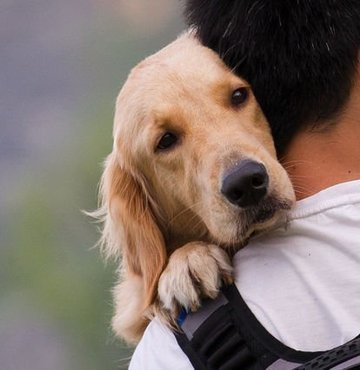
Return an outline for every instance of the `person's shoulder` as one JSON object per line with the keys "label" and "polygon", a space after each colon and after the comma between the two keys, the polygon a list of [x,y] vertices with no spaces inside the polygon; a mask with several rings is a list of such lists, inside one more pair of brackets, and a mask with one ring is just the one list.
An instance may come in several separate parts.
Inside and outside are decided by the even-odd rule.
{"label": "person's shoulder", "polygon": [[193,368],[190,362],[179,346],[174,335],[170,329],[161,323],[158,319],[154,319],[150,323],[145,331],[143,336],[136,348],[130,363],[129,370],[166,370],[170,369],[179,370],[192,370]]}

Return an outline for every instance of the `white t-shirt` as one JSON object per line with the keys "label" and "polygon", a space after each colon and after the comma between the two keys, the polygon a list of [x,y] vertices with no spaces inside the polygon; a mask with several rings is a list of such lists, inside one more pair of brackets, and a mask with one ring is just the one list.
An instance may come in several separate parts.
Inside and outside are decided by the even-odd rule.
{"label": "white t-shirt", "polygon": [[[309,351],[327,350],[344,343],[360,334],[360,180],[336,185],[298,202],[290,217],[290,222],[287,226],[275,230],[268,234],[254,238],[248,246],[236,254],[234,261],[236,284],[242,296],[256,317],[271,334],[288,346],[298,350]],[[173,334],[157,320],[152,320],[135,351],[130,364],[130,370],[189,370],[193,368],[186,356],[179,347]]]}

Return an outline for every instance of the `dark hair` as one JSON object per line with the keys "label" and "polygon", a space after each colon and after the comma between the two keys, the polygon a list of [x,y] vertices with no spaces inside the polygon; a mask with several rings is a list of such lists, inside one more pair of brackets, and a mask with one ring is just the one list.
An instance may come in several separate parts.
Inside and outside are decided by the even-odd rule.
{"label": "dark hair", "polygon": [[252,86],[255,94],[271,126],[277,149],[280,154],[296,132],[310,122],[316,122],[316,127],[321,127],[322,122],[335,117],[341,110],[348,98],[355,72],[360,44],[360,0],[187,0],[185,14],[188,24],[195,27],[198,35],[203,44],[218,52],[227,65],[239,75],[247,79]]}

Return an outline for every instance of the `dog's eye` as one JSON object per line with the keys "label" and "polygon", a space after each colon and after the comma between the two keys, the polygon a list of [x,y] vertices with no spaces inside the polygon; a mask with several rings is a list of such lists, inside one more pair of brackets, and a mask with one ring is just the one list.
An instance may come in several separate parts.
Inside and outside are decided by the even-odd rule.
{"label": "dog's eye", "polygon": [[170,132],[166,132],[161,138],[158,144],[156,149],[161,150],[169,149],[171,147],[178,141],[178,137],[174,134]]}
{"label": "dog's eye", "polygon": [[231,96],[231,102],[232,106],[237,107],[243,104],[244,104],[248,97],[248,90],[246,87],[242,87],[233,91],[232,95]]}

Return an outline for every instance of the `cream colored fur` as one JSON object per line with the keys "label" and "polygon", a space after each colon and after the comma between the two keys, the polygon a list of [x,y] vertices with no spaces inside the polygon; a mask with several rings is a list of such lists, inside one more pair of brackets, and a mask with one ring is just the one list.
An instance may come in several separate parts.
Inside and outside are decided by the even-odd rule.
{"label": "cream colored fur", "polygon": [[[291,204],[295,196],[286,173],[277,161],[269,127],[246,81],[234,75],[212,51],[203,46],[188,32],[154,55],[146,59],[133,69],[117,99],[114,123],[114,147],[106,162],[100,190],[102,205],[96,215],[104,221],[102,244],[106,255],[121,257],[119,282],[114,290],[115,310],[113,325],[115,332],[127,341],[134,343],[139,340],[151,315],[156,314],[169,324],[174,326],[174,320],[181,306],[191,309],[197,309],[203,296],[215,297],[222,283],[231,281],[231,263],[229,255],[244,244],[246,239],[255,231],[268,228],[284,217],[284,210],[279,210],[271,220],[257,225],[246,225],[238,208],[228,202],[219,191],[224,172],[243,159],[248,158],[264,163],[270,179],[268,193]],[[159,139],[168,131],[177,133],[179,140],[175,147],[164,151],[156,150]],[[250,94],[245,104],[237,108],[231,105],[232,91],[244,86]]]}

